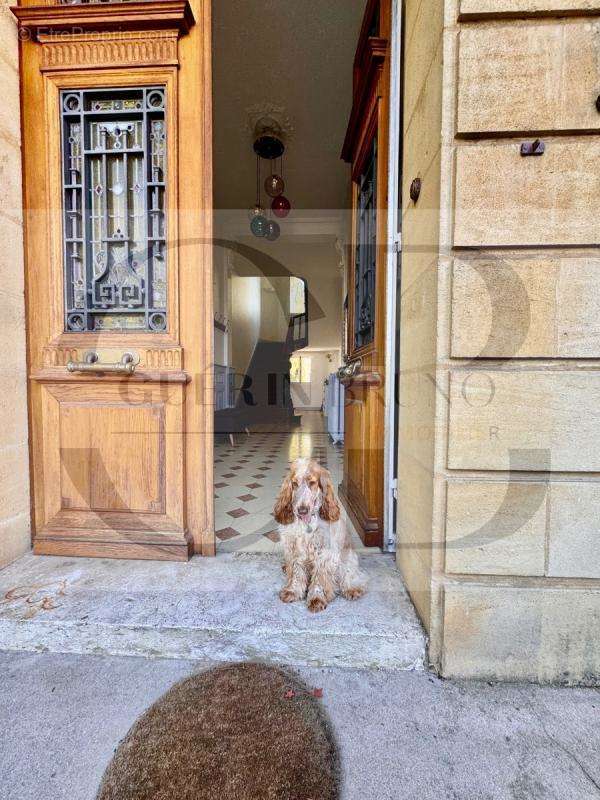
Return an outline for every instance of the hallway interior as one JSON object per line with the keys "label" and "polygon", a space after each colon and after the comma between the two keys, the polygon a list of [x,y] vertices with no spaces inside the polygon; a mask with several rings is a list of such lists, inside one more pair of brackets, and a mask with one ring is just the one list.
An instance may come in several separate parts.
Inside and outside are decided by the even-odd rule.
{"label": "hallway interior", "polygon": [[[314,458],[331,472],[334,486],[340,485],[343,469],[343,445],[334,445],[327,432],[322,412],[312,410],[302,412],[300,426],[291,429],[284,424],[256,426],[249,435],[235,434],[233,447],[226,436],[220,435],[215,445],[215,527],[218,553],[241,552],[271,554],[279,554],[281,549],[277,529],[272,512],[279,489],[290,462],[301,457]],[[342,508],[343,517],[352,534],[355,550],[365,554],[381,554],[379,548],[365,548]]]}

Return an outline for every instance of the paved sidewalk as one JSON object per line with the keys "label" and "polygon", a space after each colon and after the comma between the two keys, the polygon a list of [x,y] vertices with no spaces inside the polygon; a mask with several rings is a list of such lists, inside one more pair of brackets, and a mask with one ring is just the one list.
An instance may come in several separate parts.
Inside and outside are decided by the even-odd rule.
{"label": "paved sidewalk", "polygon": [[[425,672],[367,671],[302,667],[298,671],[309,684],[324,689],[323,699],[337,733],[344,770],[343,800],[593,800],[600,797],[600,691],[596,689],[566,689],[441,681]],[[137,716],[174,683],[200,667],[188,661],[50,654],[0,653],[0,797],[4,800],[93,800],[102,773],[116,746]]]}

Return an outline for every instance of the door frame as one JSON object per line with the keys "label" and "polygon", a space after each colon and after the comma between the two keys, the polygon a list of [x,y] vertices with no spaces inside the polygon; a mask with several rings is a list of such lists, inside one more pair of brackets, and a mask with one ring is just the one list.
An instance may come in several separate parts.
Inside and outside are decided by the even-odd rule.
{"label": "door frame", "polygon": [[398,224],[401,218],[401,195],[403,99],[403,0],[392,0],[391,21],[390,66],[388,181],[387,237],[386,294],[385,370],[384,467],[384,493],[383,550],[394,553],[396,546],[396,525],[397,462],[396,445],[398,430],[396,411],[396,392],[398,361],[396,334],[397,315],[400,299],[397,295],[397,279],[400,271],[401,253],[401,235]]}

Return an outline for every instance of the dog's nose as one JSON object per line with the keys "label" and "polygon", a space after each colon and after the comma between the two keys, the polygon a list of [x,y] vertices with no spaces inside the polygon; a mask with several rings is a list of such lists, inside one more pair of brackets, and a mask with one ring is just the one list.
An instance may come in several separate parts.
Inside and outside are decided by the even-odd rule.
{"label": "dog's nose", "polygon": [[300,515],[304,515],[308,514],[309,510],[308,506],[302,505],[298,507],[298,511]]}

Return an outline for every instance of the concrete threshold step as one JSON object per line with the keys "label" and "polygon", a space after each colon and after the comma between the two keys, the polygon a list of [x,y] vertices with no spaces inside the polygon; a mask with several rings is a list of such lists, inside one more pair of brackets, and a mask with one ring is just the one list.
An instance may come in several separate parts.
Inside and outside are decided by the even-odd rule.
{"label": "concrete threshold step", "polygon": [[255,658],[296,665],[424,670],[426,641],[392,558],[388,556],[363,556],[361,564],[370,577],[369,594],[353,604],[338,597],[323,614],[311,615],[303,604],[283,605],[276,596],[283,579],[279,560],[275,557],[228,554],[212,559],[194,558],[188,563],[56,558],[28,555],[0,571],[0,650],[194,659],[208,663]]}

